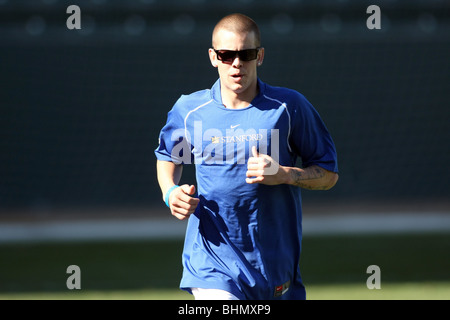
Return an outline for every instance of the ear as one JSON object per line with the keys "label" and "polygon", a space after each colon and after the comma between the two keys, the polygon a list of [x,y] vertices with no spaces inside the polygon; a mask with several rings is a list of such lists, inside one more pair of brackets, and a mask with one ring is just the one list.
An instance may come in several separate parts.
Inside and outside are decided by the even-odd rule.
{"label": "ear", "polygon": [[209,55],[210,61],[213,67],[217,68],[218,67],[218,63],[217,56],[215,52],[211,47],[208,51]]}
{"label": "ear", "polygon": [[261,66],[263,62],[264,58],[264,49],[262,46],[258,52],[257,62],[257,66]]}

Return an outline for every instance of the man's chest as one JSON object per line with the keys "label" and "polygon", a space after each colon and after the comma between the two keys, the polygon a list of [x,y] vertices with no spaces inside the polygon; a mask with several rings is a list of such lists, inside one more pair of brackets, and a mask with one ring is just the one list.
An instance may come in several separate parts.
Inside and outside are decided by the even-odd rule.
{"label": "man's chest", "polygon": [[208,164],[235,163],[245,163],[251,153],[252,146],[256,146],[260,153],[277,156],[281,149],[285,149],[290,131],[290,117],[284,105],[268,109],[260,109],[256,107],[252,107],[241,110],[223,110],[219,108],[212,108],[206,112],[199,112],[190,117],[185,125],[186,134],[193,147],[192,151],[198,164],[200,162]]}

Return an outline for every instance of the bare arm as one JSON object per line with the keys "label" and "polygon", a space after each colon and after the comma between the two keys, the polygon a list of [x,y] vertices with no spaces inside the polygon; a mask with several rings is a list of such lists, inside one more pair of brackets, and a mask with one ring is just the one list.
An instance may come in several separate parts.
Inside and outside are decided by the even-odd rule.
{"label": "bare arm", "polygon": [[[175,189],[170,193],[169,202],[171,212],[177,219],[183,220],[189,217],[195,210],[200,200],[191,196],[195,194],[195,186],[185,184]],[[181,178],[183,166],[181,165],[177,165],[171,162],[157,160],[157,177],[162,193],[163,201],[168,190],[173,186],[178,184]]]}
{"label": "bare arm", "polygon": [[338,178],[338,174],[334,172],[329,171],[316,165],[315,165],[302,169],[295,167],[281,167],[285,172],[287,182],[286,183],[297,186],[307,189],[312,190],[328,190],[332,188],[337,182]]}
{"label": "bare arm", "polygon": [[177,165],[172,162],[166,161],[157,160],[157,177],[160,188],[161,188],[163,200],[166,193],[173,185],[177,185],[181,179],[183,167],[182,165]]}
{"label": "bare arm", "polygon": [[327,170],[316,165],[311,166],[303,169],[294,167],[281,166],[268,155],[259,154],[254,146],[252,151],[253,157],[249,157],[246,183],[258,183],[270,185],[287,184],[293,185],[311,190],[330,190],[337,182],[338,178],[338,174]]}

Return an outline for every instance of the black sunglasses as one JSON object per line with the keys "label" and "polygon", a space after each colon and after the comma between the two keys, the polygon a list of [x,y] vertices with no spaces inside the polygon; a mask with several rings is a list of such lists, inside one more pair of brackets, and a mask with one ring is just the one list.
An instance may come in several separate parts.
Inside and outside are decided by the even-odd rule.
{"label": "black sunglasses", "polygon": [[240,60],[245,61],[249,61],[257,59],[257,55],[259,51],[260,48],[255,48],[253,49],[248,49],[239,51],[225,50],[219,50],[213,49],[217,55],[218,59],[224,63],[231,64],[237,56],[238,56]]}

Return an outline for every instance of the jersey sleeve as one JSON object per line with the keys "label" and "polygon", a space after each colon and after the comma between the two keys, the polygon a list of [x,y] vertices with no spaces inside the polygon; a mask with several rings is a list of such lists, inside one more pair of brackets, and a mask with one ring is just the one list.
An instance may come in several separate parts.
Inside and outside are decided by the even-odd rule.
{"label": "jersey sleeve", "polygon": [[184,118],[182,112],[182,96],[175,104],[168,114],[166,123],[159,133],[159,144],[155,151],[156,158],[159,160],[172,162],[176,164],[192,163],[192,155],[190,151],[190,145],[185,135],[186,131],[185,132]]}
{"label": "jersey sleeve", "polygon": [[290,137],[290,144],[294,152],[301,158],[303,167],[308,167],[312,165],[316,165],[333,172],[338,172],[337,154],[334,142],[326,126],[317,111],[303,95],[299,94],[293,107],[292,113],[292,129]]}

